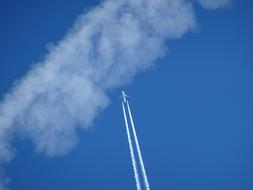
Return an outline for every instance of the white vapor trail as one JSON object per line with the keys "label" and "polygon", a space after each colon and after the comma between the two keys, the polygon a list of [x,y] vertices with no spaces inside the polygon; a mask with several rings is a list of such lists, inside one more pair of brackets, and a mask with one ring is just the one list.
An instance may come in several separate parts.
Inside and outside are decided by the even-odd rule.
{"label": "white vapor trail", "polygon": [[133,146],[130,134],[130,132],[127,119],[124,103],[122,101],[122,105],[124,117],[126,129],[127,135],[130,151],[131,158],[132,164],[133,169],[136,183],[137,190],[141,190],[141,186],[139,176],[136,162],[135,157]]}
{"label": "white vapor trail", "polygon": [[144,180],[145,185],[145,189],[148,190],[150,190],[150,187],[144,164],[141,151],[137,135],[134,123],[132,116],[131,110],[129,104],[127,100],[127,106],[130,119],[133,133],[136,146],[138,155],[141,168]]}
{"label": "white vapor trail", "polygon": [[[177,39],[196,28],[197,24],[194,11],[194,3],[208,9],[213,9],[228,6],[231,0],[104,0],[98,6],[79,16],[73,27],[60,42],[51,48],[43,60],[32,67],[23,78],[19,80],[3,98],[0,104],[0,167],[13,159],[15,152],[12,143],[15,137],[24,137],[32,139],[36,152],[45,154],[50,157],[68,154],[76,145],[78,141],[76,130],[78,127],[84,129],[90,127],[97,115],[107,107],[110,101],[107,95],[109,90],[131,82],[137,73],[142,72],[154,65],[156,61],[164,57],[168,51],[168,39]],[[7,179],[0,174],[0,190],[4,189]]]}

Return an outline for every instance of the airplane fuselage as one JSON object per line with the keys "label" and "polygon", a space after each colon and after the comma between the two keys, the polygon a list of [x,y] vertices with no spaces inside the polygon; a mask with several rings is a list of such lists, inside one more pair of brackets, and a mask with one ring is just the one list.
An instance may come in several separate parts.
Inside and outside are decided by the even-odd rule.
{"label": "airplane fuselage", "polygon": [[128,97],[126,93],[123,91],[122,92],[122,98],[124,103],[128,102],[127,101],[127,97]]}

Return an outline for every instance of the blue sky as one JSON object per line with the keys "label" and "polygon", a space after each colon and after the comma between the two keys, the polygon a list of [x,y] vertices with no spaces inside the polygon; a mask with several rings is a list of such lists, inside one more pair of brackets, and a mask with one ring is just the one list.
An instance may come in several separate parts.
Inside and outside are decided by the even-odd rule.
{"label": "blue sky", "polygon": [[[253,190],[253,184],[253,139],[253,102],[252,98],[253,94],[252,86],[253,76],[253,56],[252,52],[253,36],[252,14],[253,3],[249,0],[235,2],[232,7],[223,10],[207,11],[196,5],[195,7],[198,24],[198,29],[193,32],[186,34],[183,38],[166,42],[170,50],[169,55],[150,69],[138,75],[132,83],[124,87],[131,97],[130,102],[132,108],[147,171],[152,189],[193,190],[239,190]],[[127,190],[135,188],[120,102],[117,98],[120,92],[121,88],[109,90],[109,96],[112,100],[110,106],[97,117],[92,127],[87,130],[78,129],[79,143],[67,156],[49,158],[42,153],[36,153],[30,139],[19,137],[14,140],[13,144],[16,149],[16,156],[5,168],[5,173],[11,180],[9,186],[11,190],[51,190],[79,189],[92,190],[104,189],[117,190]],[[29,0],[22,2],[15,0],[9,1],[5,0],[0,2],[0,18],[2,25],[0,32],[0,82],[0,92],[2,96],[10,89],[14,81],[24,76],[33,64],[42,60],[47,51],[45,47],[50,42],[55,43],[61,39],[72,25],[77,16],[84,10],[97,5],[98,1],[79,0],[67,1],[33,1]]]}

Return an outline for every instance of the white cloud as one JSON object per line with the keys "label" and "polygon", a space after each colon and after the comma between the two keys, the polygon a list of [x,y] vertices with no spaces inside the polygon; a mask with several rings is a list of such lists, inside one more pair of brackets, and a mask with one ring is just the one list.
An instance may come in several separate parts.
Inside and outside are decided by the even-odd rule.
{"label": "white cloud", "polygon": [[[10,179],[5,177],[0,177],[0,190],[9,190],[8,185],[10,183]],[[3,176],[3,170],[0,166],[0,176]]]}
{"label": "white cloud", "polygon": [[233,0],[197,0],[204,8],[211,9],[216,9],[226,7],[230,5],[231,5],[232,1]]}
{"label": "white cloud", "polygon": [[0,144],[1,154],[0,158],[5,161],[10,160],[13,154],[7,139],[13,132],[17,132],[32,139],[38,152],[44,152],[50,156],[66,154],[76,145],[77,139],[75,130],[78,126],[84,128],[89,127],[98,113],[108,105],[109,101],[105,90],[117,87],[131,81],[137,73],[150,67],[155,61],[163,56],[166,51],[165,40],[169,38],[178,38],[196,26],[191,3],[186,3],[182,0],[131,0],[127,1],[109,0],[84,15],[80,16],[74,27],[68,35],[54,47],[50,51],[43,62],[38,64],[23,78],[15,85],[2,102],[0,108],[0,118],[1,122],[0,139],[3,143]]}

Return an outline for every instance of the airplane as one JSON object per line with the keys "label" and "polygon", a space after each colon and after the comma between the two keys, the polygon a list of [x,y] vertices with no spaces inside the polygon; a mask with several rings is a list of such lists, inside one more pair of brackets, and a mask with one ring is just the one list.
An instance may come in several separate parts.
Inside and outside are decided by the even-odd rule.
{"label": "airplane", "polygon": [[129,96],[123,91],[122,90],[122,95],[118,98],[122,98],[124,103],[128,102],[127,101],[128,96],[129,97],[131,96]]}

